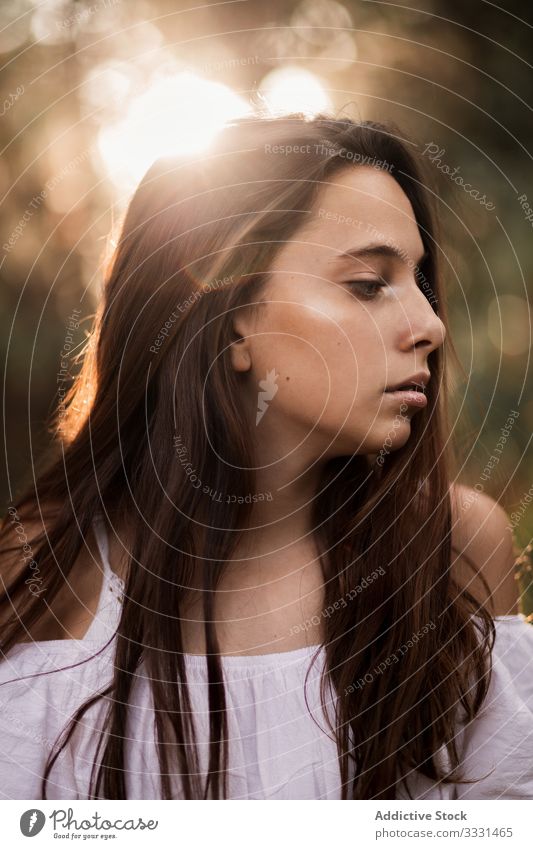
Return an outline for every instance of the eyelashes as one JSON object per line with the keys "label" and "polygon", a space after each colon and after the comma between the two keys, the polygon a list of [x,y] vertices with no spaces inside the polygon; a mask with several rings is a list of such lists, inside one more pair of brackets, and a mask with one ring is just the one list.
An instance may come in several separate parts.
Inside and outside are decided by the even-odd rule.
{"label": "eyelashes", "polygon": [[379,295],[379,291],[387,286],[387,284],[377,280],[367,279],[353,279],[346,282],[350,290],[355,289],[355,294],[364,300],[374,300]]}
{"label": "eyelashes", "polygon": [[[362,300],[369,301],[375,300],[379,295],[381,290],[387,288],[389,284],[378,280],[370,279],[359,278],[346,281],[345,285],[358,297]],[[431,300],[422,286],[417,287],[431,304]]]}

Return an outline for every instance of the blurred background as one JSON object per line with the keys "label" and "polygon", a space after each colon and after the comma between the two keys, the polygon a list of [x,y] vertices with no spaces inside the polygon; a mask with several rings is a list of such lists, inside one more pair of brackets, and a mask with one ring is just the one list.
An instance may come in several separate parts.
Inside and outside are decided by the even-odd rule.
{"label": "blurred background", "polygon": [[[291,0],[204,2],[173,0],[43,0],[4,0],[0,5],[0,186],[1,206],[0,295],[5,447],[0,485],[3,511],[33,474],[43,449],[51,440],[46,421],[76,369],[74,357],[83,348],[99,296],[109,235],[139,178],[159,154],[205,148],[225,121],[259,106],[270,111],[331,111],[359,119],[393,120],[416,141],[438,182],[438,203],[448,259],[447,280],[452,336],[465,373],[456,375],[453,420],[461,479],[498,499],[508,512],[522,549],[533,536],[533,494],[530,294],[533,257],[533,170],[531,165],[533,66],[533,7],[510,0],[503,8],[484,0],[420,0],[398,4],[373,0]],[[523,606],[533,612],[531,592]]]}

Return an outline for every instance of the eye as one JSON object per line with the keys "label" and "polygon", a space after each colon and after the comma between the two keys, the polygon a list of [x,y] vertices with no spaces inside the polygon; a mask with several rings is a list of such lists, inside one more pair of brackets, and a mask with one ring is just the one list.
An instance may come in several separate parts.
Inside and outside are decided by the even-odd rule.
{"label": "eye", "polygon": [[365,300],[371,300],[377,297],[380,289],[385,287],[387,284],[377,280],[367,279],[353,279],[346,282],[350,289],[355,288],[356,290],[356,294]]}

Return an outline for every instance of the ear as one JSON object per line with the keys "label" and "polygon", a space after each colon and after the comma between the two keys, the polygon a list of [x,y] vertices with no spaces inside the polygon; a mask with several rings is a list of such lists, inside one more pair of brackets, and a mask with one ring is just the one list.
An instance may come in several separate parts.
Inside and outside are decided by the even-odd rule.
{"label": "ear", "polygon": [[231,363],[234,370],[238,372],[249,372],[252,366],[253,327],[250,315],[246,310],[237,310],[234,314],[232,325],[232,342],[229,348]]}

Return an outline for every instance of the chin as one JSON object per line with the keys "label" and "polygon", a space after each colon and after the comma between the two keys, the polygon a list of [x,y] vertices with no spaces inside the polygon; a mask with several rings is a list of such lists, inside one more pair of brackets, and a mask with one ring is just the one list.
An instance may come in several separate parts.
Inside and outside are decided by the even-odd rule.
{"label": "chin", "polygon": [[328,451],[328,455],[333,456],[350,456],[359,455],[368,456],[371,461],[381,455],[395,452],[404,446],[409,438],[411,430],[409,424],[404,424],[401,429],[399,428],[391,433],[385,428],[383,432],[383,439],[380,435],[372,434],[361,443],[361,436],[358,438],[348,434],[341,438],[337,439],[331,447],[332,451]]}
{"label": "chin", "polygon": [[391,452],[403,447],[410,437],[411,431],[410,420],[404,420],[398,424],[396,420],[389,428],[380,429],[379,435],[376,434],[372,440],[372,453],[378,454],[381,452]]}

